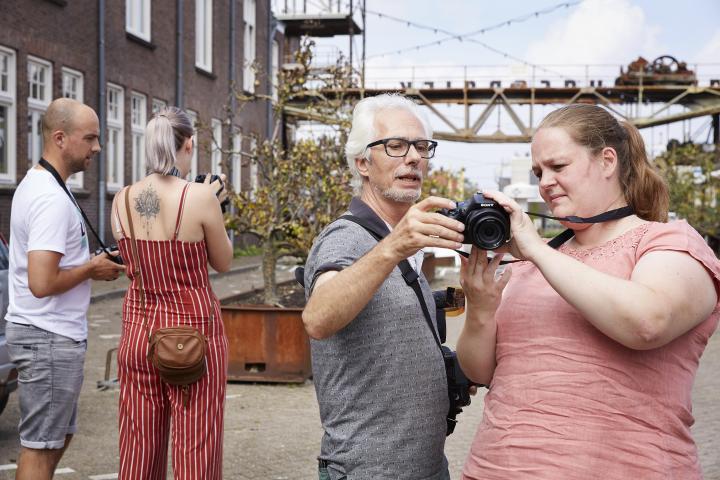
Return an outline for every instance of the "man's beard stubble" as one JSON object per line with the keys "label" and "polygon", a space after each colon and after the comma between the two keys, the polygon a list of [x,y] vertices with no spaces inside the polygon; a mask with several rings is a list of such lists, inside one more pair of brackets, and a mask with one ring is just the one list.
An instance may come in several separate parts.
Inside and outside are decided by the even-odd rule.
{"label": "man's beard stubble", "polygon": [[[383,189],[379,184],[371,183],[373,189],[385,198],[396,202],[413,204],[421,197],[421,187],[416,190],[398,189],[391,187]],[[421,172],[417,170],[407,173],[414,173],[420,177],[420,185],[422,185],[423,180],[423,176]]]}
{"label": "man's beard stubble", "polygon": [[70,158],[68,164],[70,168],[71,175],[77,173],[85,171],[88,167],[87,160],[84,156],[83,158]]}

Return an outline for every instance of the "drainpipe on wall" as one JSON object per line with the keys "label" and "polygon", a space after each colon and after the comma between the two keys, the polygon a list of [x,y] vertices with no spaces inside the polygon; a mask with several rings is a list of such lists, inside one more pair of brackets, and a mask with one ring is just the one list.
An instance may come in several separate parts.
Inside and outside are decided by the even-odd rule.
{"label": "drainpipe on wall", "polygon": [[[230,142],[230,146],[234,144],[233,139],[233,129],[236,111],[236,99],[235,92],[237,87],[236,82],[237,77],[236,72],[237,65],[236,58],[237,29],[236,28],[236,10],[237,0],[230,0],[229,13],[229,49],[228,72],[229,90],[228,88],[229,101],[229,105],[223,114],[227,114],[229,122],[226,126],[227,130],[227,135],[225,135],[225,142]],[[227,165],[228,172],[227,177],[228,182],[232,183],[233,173],[233,167],[232,162],[228,162]],[[235,231],[231,229],[228,233],[232,245],[235,245]],[[236,214],[234,205],[231,201],[230,210],[230,215]]]}
{"label": "drainpipe on wall", "polygon": [[[236,46],[237,40],[236,17],[236,0],[231,0],[229,10],[229,62],[228,60],[229,69],[228,73],[230,102],[229,108],[232,121],[234,122],[234,118],[236,109],[236,105],[235,90],[237,86],[236,83],[236,65]],[[229,125],[230,130],[229,132],[232,136],[232,125]]]}
{"label": "drainpipe on wall", "polygon": [[267,104],[267,126],[266,137],[269,138],[272,134],[273,129],[272,94],[272,82],[274,81],[272,68],[273,62],[273,44],[275,31],[277,23],[272,12],[270,3],[268,6],[269,9],[268,14],[268,36],[267,49],[266,64],[268,97]]}
{"label": "drainpipe on wall", "polygon": [[184,86],[183,82],[184,78],[184,38],[184,0],[177,0],[177,12],[176,35],[176,39],[177,57],[176,61],[177,65],[176,78],[176,106],[182,110],[184,107]]}
{"label": "drainpipe on wall", "polygon": [[99,141],[103,148],[99,154],[98,171],[98,227],[99,235],[103,242],[105,241],[105,209],[107,189],[106,182],[106,162],[107,158],[105,150],[106,134],[106,83],[105,60],[105,0],[98,0],[98,106],[97,110],[100,128],[99,137]]}

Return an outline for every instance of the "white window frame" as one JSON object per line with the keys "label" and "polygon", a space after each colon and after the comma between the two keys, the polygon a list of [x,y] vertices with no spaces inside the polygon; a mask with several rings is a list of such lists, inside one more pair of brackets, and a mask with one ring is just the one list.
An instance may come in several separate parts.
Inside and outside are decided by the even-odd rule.
{"label": "white window frame", "polygon": [[[42,154],[43,144],[41,124],[42,118],[52,99],[52,65],[49,61],[33,56],[28,56],[27,67],[28,95],[28,159],[33,165],[38,163]],[[36,74],[39,75],[44,71],[42,81],[35,79]],[[38,95],[34,97],[33,92],[37,90]]]}
{"label": "white window frame", "polygon": [[195,0],[195,44],[196,48],[195,55],[195,66],[208,72],[212,72],[213,34],[213,4],[212,0]]}
{"label": "white window frame", "polygon": [[151,0],[126,0],[126,31],[131,34],[148,42],[151,42]]}
{"label": "white window frame", "polygon": [[[63,97],[70,98],[82,103],[84,103],[84,76],[82,72],[66,67],[62,67],[61,71],[62,73],[62,93]],[[75,80],[75,89],[74,91],[69,88],[68,81]]]}
{"label": "white window frame", "polygon": [[[33,56],[27,56],[28,82],[28,107],[35,108],[45,111],[51,102],[52,98],[53,84],[52,65],[49,61]],[[38,89],[42,85],[44,88],[39,97],[32,96],[33,90],[33,67],[37,68],[39,72],[45,70],[45,79],[43,84],[38,83]]]}
{"label": "white window frame", "polygon": [[[107,82],[106,109],[107,135],[105,148],[106,156],[106,179],[108,191],[119,191],[124,185],[124,91],[123,87]],[[117,142],[113,139],[114,133],[117,138]]]}
{"label": "white window frame", "polygon": [[135,182],[143,178],[146,173],[145,138],[145,129],[147,121],[147,98],[144,94],[132,91],[131,94],[131,125],[132,147],[132,181]]}
{"label": "white window frame", "polygon": [[[16,82],[17,78],[16,65],[16,54],[14,50],[0,46],[0,55],[6,60],[5,64],[7,68],[0,71],[0,105],[6,109],[6,127],[7,138],[3,138],[7,165],[6,171],[0,171],[0,183],[8,183],[12,184],[16,183],[16,171],[17,161],[16,157],[17,143],[17,119]],[[5,82],[5,88],[2,87]]]}
{"label": "white window frame", "polygon": [[[62,93],[63,97],[74,99],[82,103],[84,102],[84,75],[80,72],[67,67],[61,67],[62,89]],[[69,187],[82,189],[84,185],[84,172],[79,172],[70,176],[66,182]],[[71,89],[68,83],[74,81],[74,89]]]}
{"label": "white window frame", "polygon": [[238,193],[242,191],[242,136],[242,129],[237,128],[233,131],[232,140],[232,153],[231,157],[232,175],[232,183],[234,191]]}
{"label": "white window frame", "polygon": [[191,159],[191,165],[189,173],[188,181],[194,181],[198,173],[198,145],[197,138],[198,116],[197,112],[186,108],[186,112],[190,119],[193,130],[193,147]]}
{"label": "white window frame", "polygon": [[211,157],[211,173],[218,176],[222,171],[222,128],[223,127],[222,122],[218,119],[213,118],[211,121],[212,140]]}
{"label": "white window frame", "polygon": [[163,100],[155,98],[153,98],[152,101],[152,108],[151,112],[153,115],[159,111],[164,108],[167,108],[167,102]]}
{"label": "white window frame", "polygon": [[243,41],[244,47],[244,54],[243,58],[244,62],[243,85],[244,90],[251,93],[255,93],[255,72],[253,66],[256,59],[257,29],[256,31],[256,0],[243,0],[244,39]]}

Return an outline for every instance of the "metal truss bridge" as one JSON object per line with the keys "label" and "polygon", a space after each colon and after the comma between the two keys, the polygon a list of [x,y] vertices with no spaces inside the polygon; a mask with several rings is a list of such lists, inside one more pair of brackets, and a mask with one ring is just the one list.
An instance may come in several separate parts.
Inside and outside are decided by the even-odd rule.
{"label": "metal truss bridge", "polygon": [[[600,104],[641,129],[711,115],[717,141],[717,119],[720,114],[720,85],[709,86],[672,86],[572,87],[535,87],[451,88],[351,89],[341,92],[346,98],[358,98],[390,92],[399,92],[416,99],[420,104],[425,106],[447,126],[448,130],[434,132],[434,138],[444,140],[477,143],[517,143],[530,142],[535,129],[534,122],[535,107],[541,105],[557,105],[579,103]],[[509,134],[499,130],[492,134],[480,134],[481,129],[487,124],[496,109],[502,109],[509,117],[517,128],[517,133]],[[444,114],[437,106],[444,105],[462,105],[464,112],[464,122],[460,123]],[[324,120],[304,110],[300,103],[286,109],[291,116],[313,120]],[[653,113],[638,115],[647,103],[656,107]],[[339,92],[324,90],[323,94],[329,97],[336,96]],[[682,111],[671,111],[671,107],[683,106]],[[518,111],[520,106],[528,106],[523,112]],[[623,112],[623,105],[627,108],[632,113]]]}
{"label": "metal truss bridge", "polygon": [[[530,142],[536,126],[534,121],[548,112],[546,106],[558,107],[566,104],[581,103],[602,105],[617,115],[641,129],[710,116],[714,143],[720,143],[720,68],[720,64],[712,64],[712,72],[698,77],[699,85],[642,85],[604,86],[614,82],[616,67],[612,67],[613,75],[599,74],[588,66],[576,66],[585,70],[584,81],[575,81],[564,75],[547,76],[548,80],[536,80],[535,71],[525,80],[515,80],[505,75],[502,80],[491,80],[501,75],[468,75],[468,66],[457,76],[447,69],[425,69],[424,76],[417,76],[414,66],[412,76],[406,72],[395,76],[392,80],[368,81],[370,88],[354,88],[336,91],[326,89],[310,92],[332,98],[340,96],[350,100],[390,92],[399,92],[411,97],[424,106],[445,125],[446,129],[435,131],[434,138],[452,141],[476,143],[517,143]],[[302,102],[286,107],[286,113],[295,118],[324,122],[330,121],[310,112]],[[492,122],[497,114],[497,127],[492,133]],[[501,127],[500,116],[510,118]],[[581,69],[574,78],[583,77]],[[459,106],[462,110],[462,116],[457,115]],[[455,106],[452,110],[442,105]],[[477,86],[481,82],[489,86]]]}

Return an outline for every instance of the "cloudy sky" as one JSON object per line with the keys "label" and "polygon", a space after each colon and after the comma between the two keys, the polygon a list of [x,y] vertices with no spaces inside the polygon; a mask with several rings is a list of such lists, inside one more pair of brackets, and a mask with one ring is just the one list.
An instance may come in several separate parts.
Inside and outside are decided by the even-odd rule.
{"label": "cloudy sky", "polygon": [[[477,81],[478,85],[488,85],[491,79],[531,79],[534,64],[536,79],[545,78],[559,86],[564,78],[600,78],[610,85],[619,68],[641,55],[651,60],[660,55],[669,54],[697,69],[701,84],[711,78],[720,78],[720,0],[567,0],[507,0],[502,2],[487,0],[367,0],[366,46],[368,86],[399,87],[401,82],[414,78],[416,82],[432,79],[460,83],[465,76]],[[493,188],[499,166],[514,156],[529,153],[529,144],[468,144],[441,142],[434,165],[452,168],[465,168],[468,176],[482,188]],[[683,136],[683,125],[643,130],[650,150],[657,154],[669,137]],[[331,54],[339,50],[348,52],[348,37],[338,37],[333,40],[319,40],[318,55]],[[708,119],[697,119],[684,126],[685,132],[696,135],[696,140],[704,140],[708,131],[703,126]],[[516,131],[506,114],[488,124],[489,134],[499,126],[508,134]],[[463,109],[440,106],[441,111],[460,125],[463,117]],[[445,41],[448,32],[462,34],[487,29],[465,41]],[[391,16],[424,26],[438,28],[437,32],[393,20],[386,17]],[[354,45],[354,58],[359,58],[362,38],[356,37]],[[547,111],[539,109],[535,111],[535,124]],[[433,118],[437,129],[448,129],[440,121]],[[429,47],[416,47],[438,41],[442,43]],[[311,8],[322,0],[308,0]],[[477,109],[471,116],[471,123],[481,111]]]}

